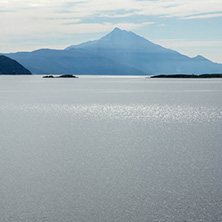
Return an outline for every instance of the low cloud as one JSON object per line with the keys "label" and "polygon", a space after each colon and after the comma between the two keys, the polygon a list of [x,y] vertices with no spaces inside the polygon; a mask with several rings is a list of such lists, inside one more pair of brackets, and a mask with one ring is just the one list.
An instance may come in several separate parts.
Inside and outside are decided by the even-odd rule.
{"label": "low cloud", "polygon": [[204,19],[211,18],[222,17],[222,13],[217,13],[213,14],[207,14],[201,15],[189,16],[182,19]]}

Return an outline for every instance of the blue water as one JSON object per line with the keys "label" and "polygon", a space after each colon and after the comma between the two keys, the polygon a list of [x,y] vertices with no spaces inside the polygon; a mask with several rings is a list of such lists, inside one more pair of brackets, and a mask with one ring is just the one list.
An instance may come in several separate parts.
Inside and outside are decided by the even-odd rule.
{"label": "blue water", "polygon": [[157,80],[140,77],[95,77],[83,76],[78,79],[43,79],[39,76],[0,76],[0,179],[0,222],[105,222],[133,222],[138,221],[143,222],[215,222],[222,221],[222,115],[222,80],[218,79],[191,80],[169,79]]}

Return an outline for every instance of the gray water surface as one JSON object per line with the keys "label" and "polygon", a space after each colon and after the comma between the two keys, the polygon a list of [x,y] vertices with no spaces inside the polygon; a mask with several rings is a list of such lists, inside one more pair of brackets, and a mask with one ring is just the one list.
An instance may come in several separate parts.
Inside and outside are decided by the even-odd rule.
{"label": "gray water surface", "polygon": [[0,222],[7,222],[163,222],[218,222],[222,220],[222,80],[218,79],[203,80],[197,79],[192,80],[146,79],[142,77],[81,77],[77,79],[43,79],[39,76],[0,76],[0,214]]}

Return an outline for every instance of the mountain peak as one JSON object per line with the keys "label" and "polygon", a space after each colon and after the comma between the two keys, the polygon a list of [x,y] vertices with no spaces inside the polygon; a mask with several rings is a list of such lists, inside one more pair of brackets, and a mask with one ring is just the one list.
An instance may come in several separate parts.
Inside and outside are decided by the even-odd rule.
{"label": "mountain peak", "polygon": [[199,55],[198,55],[195,57],[193,58],[201,59],[205,59],[203,56]]}
{"label": "mountain peak", "polygon": [[210,61],[208,59],[200,55],[197,55],[197,56],[193,58],[196,60],[202,61],[200,60],[205,61]]}
{"label": "mountain peak", "polygon": [[115,27],[112,32],[118,32],[123,31],[117,27]]}
{"label": "mountain peak", "polygon": [[151,51],[157,50],[159,51],[163,49],[161,46],[157,45],[142,37],[130,31],[123,30],[119,29],[121,28],[115,27],[111,32],[104,36],[100,39],[83,43],[82,44],[68,47],[66,50],[69,50],[73,48],[77,48],[92,49],[92,48],[97,49],[124,49],[128,51],[143,51],[148,49]]}
{"label": "mountain peak", "polygon": [[102,39],[108,37],[108,38],[112,36],[120,37],[121,36],[125,36],[125,37],[130,35],[131,34],[132,36],[132,32],[126,31],[127,30],[122,30],[117,27],[115,27],[112,31],[102,38]]}

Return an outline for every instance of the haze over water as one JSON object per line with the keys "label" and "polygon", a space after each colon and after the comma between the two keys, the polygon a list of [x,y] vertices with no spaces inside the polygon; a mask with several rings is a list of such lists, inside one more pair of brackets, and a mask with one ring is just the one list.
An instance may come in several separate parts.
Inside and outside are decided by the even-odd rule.
{"label": "haze over water", "polygon": [[0,222],[124,222],[186,222],[215,222],[222,221],[222,135],[222,80],[218,79],[187,79],[162,79],[146,79],[142,77],[81,77],[77,79],[43,79],[39,76],[0,76],[0,179]]}

